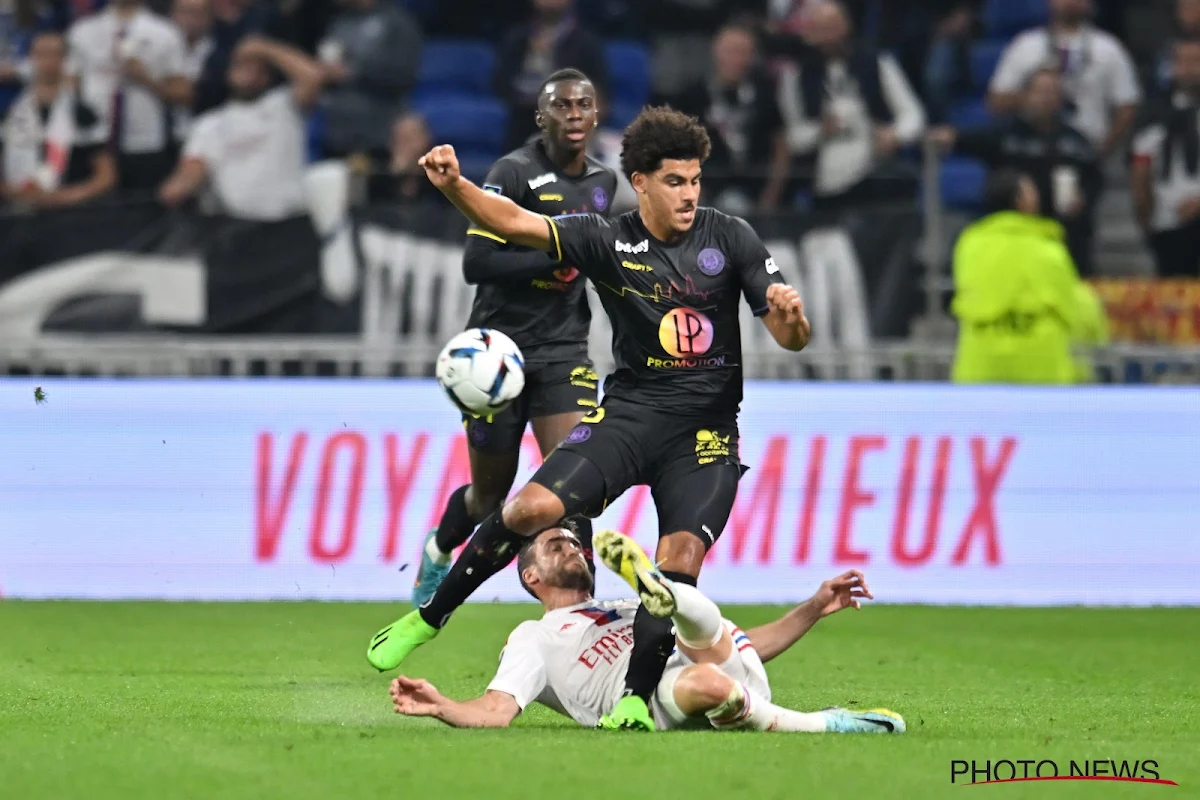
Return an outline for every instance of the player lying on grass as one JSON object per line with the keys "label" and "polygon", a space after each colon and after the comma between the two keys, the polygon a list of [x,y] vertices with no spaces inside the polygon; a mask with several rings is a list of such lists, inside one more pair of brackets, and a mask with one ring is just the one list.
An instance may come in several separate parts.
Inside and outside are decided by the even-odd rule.
{"label": "player lying on grass", "polygon": [[[610,530],[595,534],[594,553],[674,624],[678,644],[649,703],[657,730],[686,728],[747,729],[778,732],[903,733],[906,727],[901,716],[885,709],[858,711],[834,708],[808,713],[783,708],[770,702],[771,692],[764,664],[789,649],[822,618],[872,597],[861,573],[852,570],[822,584],[814,596],[775,621],[744,633],[721,615],[719,608],[695,587],[665,579],[633,540]],[[522,547],[517,561],[521,583],[545,608],[543,618],[522,623],[509,635],[497,672],[483,696],[463,703],[444,697],[428,681],[399,676],[390,687],[396,712],[410,716],[432,716],[453,727],[507,727],[530,702],[537,701],[590,728],[616,705],[623,693],[625,672],[633,646],[633,622],[639,603],[633,600],[597,601],[592,596],[593,580],[577,537],[567,528],[554,528],[530,538]]]}

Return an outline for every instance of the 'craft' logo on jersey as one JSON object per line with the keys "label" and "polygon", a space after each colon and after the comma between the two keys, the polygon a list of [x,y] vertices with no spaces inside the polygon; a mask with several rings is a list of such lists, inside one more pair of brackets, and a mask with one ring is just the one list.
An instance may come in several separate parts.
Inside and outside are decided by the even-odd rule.
{"label": "'craft' logo on jersey", "polygon": [[721,251],[715,248],[705,248],[698,254],[697,261],[698,266],[701,272],[710,277],[718,275],[724,269],[726,261],[724,256]]}
{"label": "'craft' logo on jersey", "polygon": [[713,339],[713,326],[708,317],[697,311],[685,308],[675,308],[668,312],[660,322],[659,335],[660,343],[665,351],[675,357],[688,357],[702,355],[711,347]]}
{"label": "'craft' logo on jersey", "polygon": [[601,187],[597,187],[593,189],[591,196],[593,205],[597,211],[604,212],[608,206],[609,201],[606,191]]}
{"label": "'craft' logo on jersey", "polygon": [[564,198],[561,194],[549,193],[539,194],[538,201],[555,201],[562,202]]}
{"label": "'craft' logo on jersey", "polygon": [[528,185],[531,190],[536,190],[543,186],[553,183],[557,181],[557,175],[554,173],[545,173],[528,181]]}
{"label": "'craft' logo on jersey", "polygon": [[621,266],[626,269],[642,272],[653,272],[653,268],[648,265],[627,261],[622,261]]}
{"label": "'craft' logo on jersey", "polygon": [[632,245],[618,240],[615,244],[615,248],[616,252],[634,255],[636,254],[649,252],[649,244],[648,240],[643,240],[636,245]]}

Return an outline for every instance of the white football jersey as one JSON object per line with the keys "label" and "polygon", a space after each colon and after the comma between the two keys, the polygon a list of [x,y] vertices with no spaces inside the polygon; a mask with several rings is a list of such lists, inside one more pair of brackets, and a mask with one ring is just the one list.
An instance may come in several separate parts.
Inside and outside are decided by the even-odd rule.
{"label": "white football jersey", "polygon": [[623,693],[627,669],[633,645],[633,621],[640,603],[632,600],[590,601],[548,612],[539,620],[526,621],[512,631],[501,654],[499,669],[487,689],[506,693],[513,696],[522,710],[531,702],[536,701],[570,717],[585,727],[594,727],[601,716],[612,709]]}

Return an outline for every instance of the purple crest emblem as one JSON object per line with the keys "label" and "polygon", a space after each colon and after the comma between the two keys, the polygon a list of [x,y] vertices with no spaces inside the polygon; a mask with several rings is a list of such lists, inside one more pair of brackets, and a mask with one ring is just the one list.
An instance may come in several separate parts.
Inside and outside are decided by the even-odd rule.
{"label": "purple crest emblem", "polygon": [[602,187],[597,187],[593,189],[591,196],[593,205],[597,211],[603,212],[607,209],[609,202],[607,194]]}
{"label": "purple crest emblem", "polygon": [[698,254],[697,261],[698,266],[701,272],[710,277],[718,275],[725,267],[725,258],[721,251],[715,248],[705,248]]}
{"label": "purple crest emblem", "polygon": [[578,426],[567,436],[566,441],[570,443],[578,443],[583,442],[589,439],[591,435],[591,429],[587,424]]}
{"label": "purple crest emblem", "polygon": [[470,438],[474,444],[479,445],[485,444],[489,437],[490,432],[486,423],[477,420],[470,426]]}

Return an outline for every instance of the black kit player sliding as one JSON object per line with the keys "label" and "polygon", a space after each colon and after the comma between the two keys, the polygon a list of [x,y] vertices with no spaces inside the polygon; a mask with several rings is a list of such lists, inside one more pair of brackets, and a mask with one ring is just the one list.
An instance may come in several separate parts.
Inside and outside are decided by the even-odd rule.
{"label": "black kit player sliding", "polygon": [[[525,360],[525,387],[520,397],[503,412],[486,418],[464,414],[472,482],[453,491],[438,526],[428,534],[413,592],[414,606],[428,602],[449,570],[453,551],[470,537],[476,525],[500,507],[511,488],[518,469],[521,441],[528,423],[545,458],[589,412],[597,408],[598,377],[589,358],[587,341],[591,319],[584,277],[577,268],[544,251],[518,246],[481,227],[469,228],[462,269],[467,282],[478,286],[467,328],[495,328],[515,340]],[[541,84],[536,122],[542,133],[535,141],[502,157],[489,171],[483,189],[511,199],[523,208],[546,216],[609,211],[618,183],[617,174],[585,154],[598,123],[596,90],[585,74],[569,68],[553,73]],[[591,565],[591,520],[578,518],[579,535]]]}
{"label": "black kit player sliding", "polygon": [[[798,352],[807,344],[811,332],[798,293],[786,284],[761,240],[744,220],[698,206],[701,166],[709,152],[709,140],[698,120],[668,108],[646,108],[625,131],[621,166],[638,195],[639,209],[611,220],[590,213],[553,219],[532,213],[461,178],[452,146],[437,146],[420,161],[430,179],[470,220],[514,243],[541,249],[577,267],[595,284],[612,325],[618,371],[606,380],[604,403],[584,418],[517,495],[483,523],[431,601],[376,634],[369,647],[368,660],[381,671],[398,666],[415,648],[433,639],[451,615],[484,581],[512,561],[524,539],[576,514],[594,516],[632,485],[650,485],[659,519],[658,563],[671,581],[695,585],[705,555],[725,526],[743,469],[738,456],[737,414],[743,391],[738,296],[743,297],[782,348]],[[656,600],[646,596],[634,622],[634,646],[626,679],[626,695],[600,723],[603,728],[654,729],[647,703],[659,680],[674,643],[670,621],[653,617],[643,606]]]}

